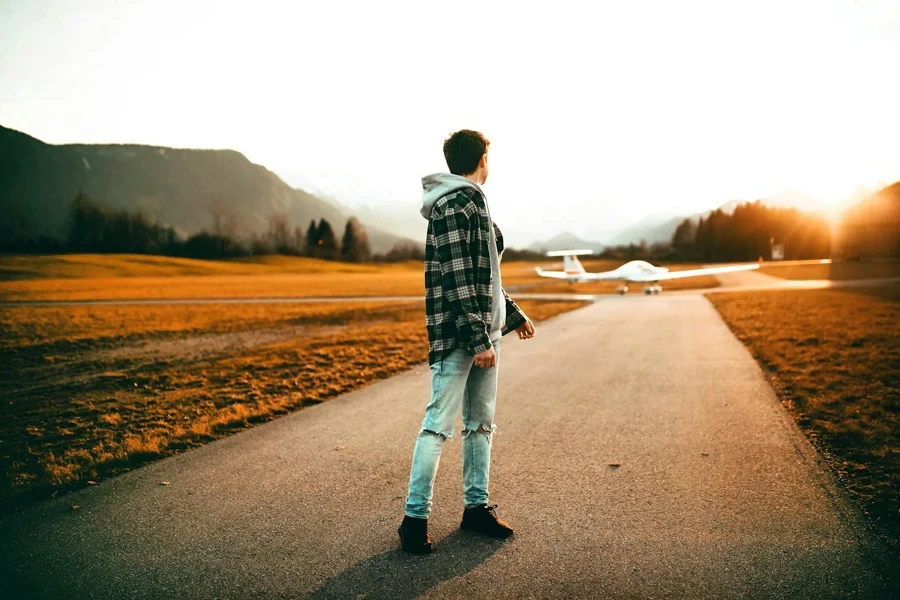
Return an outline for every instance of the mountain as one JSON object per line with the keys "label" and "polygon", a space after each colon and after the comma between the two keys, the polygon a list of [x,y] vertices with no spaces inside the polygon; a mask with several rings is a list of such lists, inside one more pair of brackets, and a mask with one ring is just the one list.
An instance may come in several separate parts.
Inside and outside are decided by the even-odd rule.
{"label": "mountain", "polygon": [[[31,239],[42,234],[54,237],[64,236],[70,204],[80,190],[99,204],[116,209],[141,210],[151,218],[188,235],[204,230],[212,231],[216,222],[229,233],[245,236],[267,232],[272,215],[284,214],[292,226],[299,226],[305,231],[310,220],[324,218],[340,233],[352,212],[302,190],[292,188],[265,167],[252,163],[241,153],[231,150],[199,150],[137,145],[51,145],[20,132],[0,126],[0,238],[10,241]],[[386,252],[402,238],[378,228],[366,227],[373,252]]]}
{"label": "mountain", "polygon": [[388,228],[393,232],[414,239],[423,239],[428,226],[428,221],[422,217],[419,211],[421,207],[421,201],[417,197],[412,204],[400,205],[371,206],[366,204],[355,207],[355,212],[360,219],[377,227]]}
{"label": "mountain", "polygon": [[773,208],[794,208],[803,212],[809,212],[818,213],[827,211],[828,207],[825,203],[799,190],[787,190],[761,200],[764,205]]}
{"label": "mountain", "polygon": [[715,210],[720,210],[725,213],[730,215],[734,213],[735,209],[740,205],[749,201],[741,199],[736,199],[727,202],[721,205],[716,209],[711,209],[703,213],[695,213],[691,216],[707,216]]}
{"label": "mountain", "polygon": [[862,190],[857,190],[851,198],[857,198],[856,202],[845,207],[834,231],[833,240],[833,256],[847,259],[876,258],[900,258],[900,181],[864,196]]}
{"label": "mountain", "polygon": [[322,192],[316,188],[315,177],[298,169],[281,169],[276,172],[286,182],[294,187],[315,191],[318,196],[351,212],[370,227],[380,228],[395,234],[415,240],[423,240],[428,223],[419,213],[421,206],[421,188],[415,185],[405,193],[382,189],[373,190],[368,182],[359,181],[351,176],[344,179],[338,174],[331,172],[320,174],[323,181],[331,181],[331,192]]}
{"label": "mountain", "polygon": [[[839,202],[837,206],[839,210],[843,211],[864,201],[879,193],[879,190],[864,186],[857,186],[851,194]],[[884,189],[892,188],[897,189],[897,184]]]}
{"label": "mountain", "polygon": [[[623,230],[610,239],[609,245],[622,245],[632,243],[638,243],[643,240],[650,244],[657,242],[669,242],[679,224],[686,218],[690,218],[696,222],[701,218],[706,218],[715,210],[720,210],[731,215],[737,207],[750,201],[737,199],[726,202],[717,208],[700,213],[688,214],[676,214],[660,220],[660,213],[649,216]],[[828,208],[824,203],[800,191],[794,190],[788,190],[760,200],[766,206],[777,208],[794,208],[806,212],[823,212]]]}
{"label": "mountain", "polygon": [[669,210],[649,214],[639,221],[620,231],[609,239],[609,245],[623,245],[633,243],[639,243],[643,240],[650,244],[661,242],[669,242],[676,227],[686,216],[687,211]]}
{"label": "mountain", "polygon": [[548,240],[541,242],[536,242],[528,247],[529,250],[538,251],[570,250],[579,249],[591,249],[600,252],[605,246],[599,243],[586,241],[582,239],[570,232],[565,232],[555,236]]}

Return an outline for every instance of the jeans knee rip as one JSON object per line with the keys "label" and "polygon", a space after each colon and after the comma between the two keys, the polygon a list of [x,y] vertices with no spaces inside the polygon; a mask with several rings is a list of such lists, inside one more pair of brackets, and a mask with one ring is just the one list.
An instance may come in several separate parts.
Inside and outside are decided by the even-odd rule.
{"label": "jeans knee rip", "polygon": [[445,440],[452,440],[454,436],[452,431],[448,432],[438,432],[431,430],[423,428],[420,433],[426,433],[434,436],[443,438]]}
{"label": "jeans knee rip", "polygon": [[472,430],[467,426],[462,432],[463,436],[466,437],[472,433],[480,433],[486,435],[490,439],[495,431],[496,429],[496,424],[493,424],[488,427],[484,424],[480,424],[476,429]]}

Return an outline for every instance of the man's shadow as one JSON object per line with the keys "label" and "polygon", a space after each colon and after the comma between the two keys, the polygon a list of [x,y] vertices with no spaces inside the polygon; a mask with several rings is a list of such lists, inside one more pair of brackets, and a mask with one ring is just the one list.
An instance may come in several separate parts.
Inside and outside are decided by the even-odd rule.
{"label": "man's shadow", "polygon": [[397,548],[363,560],[328,580],[307,598],[319,600],[355,598],[395,600],[412,600],[440,583],[469,572],[488,559],[503,545],[503,541],[456,530],[446,538],[440,541],[432,554],[419,556],[409,554]]}

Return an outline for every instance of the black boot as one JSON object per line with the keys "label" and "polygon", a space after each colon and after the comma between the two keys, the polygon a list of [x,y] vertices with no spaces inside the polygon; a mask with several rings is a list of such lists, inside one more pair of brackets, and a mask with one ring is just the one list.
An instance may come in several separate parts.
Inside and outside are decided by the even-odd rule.
{"label": "black boot", "polygon": [[427,530],[428,519],[416,518],[407,515],[404,518],[401,525],[398,529],[401,542],[401,548],[407,552],[417,554],[427,554],[431,553],[433,548],[432,542]]}
{"label": "black boot", "polygon": [[483,505],[464,509],[461,525],[461,529],[480,533],[495,538],[507,538],[513,534],[513,530],[508,524],[498,517],[496,511],[497,505]]}

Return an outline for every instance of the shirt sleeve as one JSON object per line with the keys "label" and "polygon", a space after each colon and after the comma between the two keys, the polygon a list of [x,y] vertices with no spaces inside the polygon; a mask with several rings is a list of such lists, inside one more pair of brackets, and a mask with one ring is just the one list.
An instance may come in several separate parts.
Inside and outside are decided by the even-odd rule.
{"label": "shirt sleeve", "polygon": [[500,334],[505,335],[511,331],[513,331],[522,325],[528,320],[527,316],[521,308],[515,303],[504,289],[503,292],[506,303],[506,318]]}

